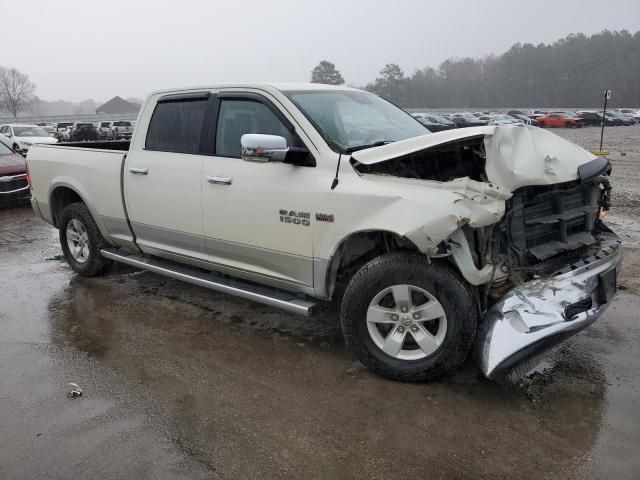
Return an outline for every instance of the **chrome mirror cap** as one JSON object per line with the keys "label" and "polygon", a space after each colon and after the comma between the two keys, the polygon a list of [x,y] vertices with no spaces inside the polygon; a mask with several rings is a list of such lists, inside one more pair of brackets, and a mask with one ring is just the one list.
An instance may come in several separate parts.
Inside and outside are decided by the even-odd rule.
{"label": "chrome mirror cap", "polygon": [[259,134],[244,134],[241,138],[241,157],[243,160],[257,162],[284,161],[288,150],[287,142],[284,137],[275,135]]}

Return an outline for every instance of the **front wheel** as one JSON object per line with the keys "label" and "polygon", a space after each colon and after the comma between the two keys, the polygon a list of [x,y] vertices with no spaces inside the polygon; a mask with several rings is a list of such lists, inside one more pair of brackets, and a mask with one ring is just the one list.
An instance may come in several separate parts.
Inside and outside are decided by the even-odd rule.
{"label": "front wheel", "polygon": [[349,282],[342,301],[341,320],[345,339],[360,361],[372,371],[389,378],[402,381],[425,381],[443,376],[458,367],[466,358],[474,339],[477,322],[477,311],[470,288],[447,265],[434,262],[430,264],[420,255],[401,253],[380,256],[360,269]]}
{"label": "front wheel", "polygon": [[62,212],[58,223],[60,241],[63,252],[71,268],[77,273],[84,276],[96,276],[111,262],[100,255],[100,251],[108,246],[101,234],[87,206],[81,202],[68,204]]}

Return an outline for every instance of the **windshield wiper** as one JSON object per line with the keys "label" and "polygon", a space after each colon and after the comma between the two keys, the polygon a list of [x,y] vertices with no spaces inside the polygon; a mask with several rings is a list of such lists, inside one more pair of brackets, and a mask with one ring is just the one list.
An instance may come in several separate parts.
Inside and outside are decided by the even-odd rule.
{"label": "windshield wiper", "polygon": [[382,140],[369,144],[367,144],[358,146],[350,147],[346,149],[345,150],[346,153],[352,153],[356,151],[374,147],[382,146],[394,142],[391,140]]}

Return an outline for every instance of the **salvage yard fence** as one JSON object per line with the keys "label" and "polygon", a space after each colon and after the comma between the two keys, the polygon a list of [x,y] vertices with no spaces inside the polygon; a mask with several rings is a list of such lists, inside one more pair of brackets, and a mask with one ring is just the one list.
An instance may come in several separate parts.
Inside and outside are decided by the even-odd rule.
{"label": "salvage yard fence", "polygon": [[136,120],[137,116],[137,113],[129,113],[125,114],[78,114],[47,116],[39,116],[35,115],[29,116],[20,116],[16,118],[10,116],[8,117],[0,117],[0,125],[5,124],[33,124],[44,123],[48,125],[59,122],[80,122],[80,121],[93,123],[103,121],[129,120],[130,121]]}

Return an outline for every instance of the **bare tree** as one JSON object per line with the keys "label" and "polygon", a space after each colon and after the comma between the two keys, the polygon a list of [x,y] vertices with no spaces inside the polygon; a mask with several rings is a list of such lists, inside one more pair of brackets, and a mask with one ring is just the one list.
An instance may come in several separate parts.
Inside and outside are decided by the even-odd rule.
{"label": "bare tree", "polygon": [[0,66],[0,106],[10,112],[16,118],[19,112],[29,107],[36,100],[35,93],[36,87],[34,83],[30,81],[28,75],[24,74],[13,68],[8,69]]}

